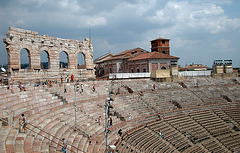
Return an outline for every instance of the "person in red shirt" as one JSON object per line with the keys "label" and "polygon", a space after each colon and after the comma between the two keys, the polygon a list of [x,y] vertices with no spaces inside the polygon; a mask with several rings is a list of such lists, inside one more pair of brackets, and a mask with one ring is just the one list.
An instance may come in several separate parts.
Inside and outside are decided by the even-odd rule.
{"label": "person in red shirt", "polygon": [[71,78],[71,82],[75,81],[74,80],[74,75],[72,73]]}

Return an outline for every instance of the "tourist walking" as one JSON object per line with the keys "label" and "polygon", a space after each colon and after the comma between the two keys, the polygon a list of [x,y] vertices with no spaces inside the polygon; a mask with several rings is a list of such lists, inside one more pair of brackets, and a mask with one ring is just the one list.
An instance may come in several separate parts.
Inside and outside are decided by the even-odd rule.
{"label": "tourist walking", "polygon": [[61,74],[61,83],[63,83],[63,78]]}
{"label": "tourist walking", "polygon": [[73,84],[74,80],[74,75],[72,73],[71,77],[71,81]]}
{"label": "tourist walking", "polygon": [[63,145],[62,150],[64,153],[68,153],[66,152],[67,148],[67,143],[65,139],[66,138],[61,139],[63,140]]}
{"label": "tourist walking", "polygon": [[121,128],[118,132],[118,133],[121,138],[122,134],[122,132]]}
{"label": "tourist walking", "polygon": [[100,117],[99,115],[98,120],[99,125],[101,125],[101,115]]}
{"label": "tourist walking", "polygon": [[110,121],[110,126],[112,126],[112,118],[110,117],[109,123]]}
{"label": "tourist walking", "polygon": [[26,91],[26,90],[23,84],[22,83],[21,81],[19,85],[20,91]]}
{"label": "tourist walking", "polygon": [[95,92],[95,83],[92,88],[93,92]]}
{"label": "tourist walking", "polygon": [[162,138],[162,134],[163,133],[159,132],[159,138]]}
{"label": "tourist walking", "polygon": [[89,143],[90,145],[92,141],[92,137],[90,136],[89,136]]}
{"label": "tourist walking", "polygon": [[64,93],[66,93],[67,92],[66,85],[65,83],[64,85]]}
{"label": "tourist walking", "polygon": [[129,120],[131,120],[131,113],[129,113],[128,118],[129,116]]}
{"label": "tourist walking", "polygon": [[12,84],[9,83],[8,86],[9,91],[10,90],[13,95],[14,93],[14,91],[12,87]]}
{"label": "tourist walking", "polygon": [[81,85],[81,93],[83,93],[83,89],[84,85],[82,83]]}
{"label": "tourist walking", "polygon": [[120,94],[120,88],[118,86],[117,95]]}
{"label": "tourist walking", "polygon": [[26,116],[24,114],[20,115],[22,116],[23,126],[24,133],[28,132],[27,131],[26,127],[28,123],[27,120]]}

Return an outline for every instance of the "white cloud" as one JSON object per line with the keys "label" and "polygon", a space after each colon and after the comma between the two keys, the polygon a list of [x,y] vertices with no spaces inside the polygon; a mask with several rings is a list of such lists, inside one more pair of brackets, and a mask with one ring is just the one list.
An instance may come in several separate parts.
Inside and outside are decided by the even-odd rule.
{"label": "white cloud", "polygon": [[212,45],[214,49],[215,48],[218,52],[227,53],[229,53],[237,51],[235,49],[231,47],[232,45],[230,40],[225,39],[221,39],[219,40]]}
{"label": "white cloud", "polygon": [[107,22],[105,18],[103,17],[96,17],[92,18],[88,18],[86,22],[87,24],[88,25],[92,27],[93,26],[99,26],[106,25]]}
{"label": "white cloud", "polygon": [[81,9],[79,8],[83,9],[83,7],[80,7],[77,2],[76,0],[63,0],[59,1],[59,4],[62,9],[67,10],[71,12],[74,12],[75,13],[79,11]]}
{"label": "white cloud", "polygon": [[174,1],[169,1],[163,9],[158,10],[155,12],[155,16],[151,17],[149,17],[149,21],[156,23],[160,25],[166,25],[169,27],[173,27],[173,30],[181,31],[202,30],[206,32],[214,34],[222,32],[238,30],[240,30],[240,20],[239,18],[231,19],[227,17],[224,13],[224,10],[219,6],[213,3],[190,3],[186,1],[182,1],[178,2]]}
{"label": "white cloud", "polygon": [[[18,0],[14,1],[1,1],[0,4],[0,31],[0,35],[7,33],[8,26],[14,26],[25,29],[36,30],[40,33],[72,39],[77,39],[80,37],[88,37],[87,30],[90,27],[92,31],[92,36],[95,58],[104,54],[109,50],[112,52],[117,53],[130,48],[140,47],[150,51],[150,41],[159,37],[170,38],[171,54],[185,60],[194,56],[203,56],[203,54],[214,57],[217,51],[221,51],[221,55],[225,55],[224,50],[231,48],[232,57],[237,59],[235,55],[240,47],[238,41],[240,38],[240,18],[237,8],[238,2],[231,0],[168,0],[116,0],[112,1],[102,0],[103,1],[95,0],[82,1],[76,0]],[[2,41],[0,48],[4,48],[4,44]],[[195,55],[190,56],[194,51]],[[220,42],[219,38],[223,38]]]}
{"label": "white cloud", "polygon": [[36,2],[37,3],[37,7],[40,7],[41,6],[49,0],[18,0],[18,4],[19,3],[22,5],[31,4],[32,2]]}
{"label": "white cloud", "polygon": [[210,2],[216,4],[220,4],[229,5],[233,3],[232,0],[210,0],[212,1],[206,0],[198,0],[198,2],[203,3],[201,2],[208,3]]}

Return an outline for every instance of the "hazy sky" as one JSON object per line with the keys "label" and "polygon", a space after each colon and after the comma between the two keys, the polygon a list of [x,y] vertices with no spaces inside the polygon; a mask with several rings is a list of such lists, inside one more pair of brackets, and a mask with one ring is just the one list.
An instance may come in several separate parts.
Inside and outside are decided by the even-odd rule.
{"label": "hazy sky", "polygon": [[174,56],[180,57],[179,64],[182,66],[192,63],[201,63],[210,67],[215,59],[232,59],[234,66],[240,67],[240,0],[83,0],[0,0],[0,64],[7,64],[7,52],[4,44],[2,40],[7,32],[10,26],[36,31],[41,35],[46,34],[50,36],[70,39],[74,39],[82,41],[84,38],[89,37],[89,28],[91,32],[91,39],[94,49],[94,59],[109,52],[116,54],[125,50],[139,47],[150,51],[150,41],[159,37],[170,38],[170,54]]}

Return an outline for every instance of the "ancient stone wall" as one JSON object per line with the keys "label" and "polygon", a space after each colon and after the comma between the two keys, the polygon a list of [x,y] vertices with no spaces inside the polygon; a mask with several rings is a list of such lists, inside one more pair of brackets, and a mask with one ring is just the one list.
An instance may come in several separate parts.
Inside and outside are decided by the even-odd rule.
{"label": "ancient stone wall", "polygon": [[[74,75],[75,79],[82,79],[95,78],[94,72],[93,55],[93,47],[89,39],[87,38],[83,41],[72,40],[68,39],[63,39],[54,37],[50,37],[46,35],[38,35],[38,32],[21,29],[10,27],[8,32],[3,40],[6,45],[6,47],[8,54],[8,62],[9,78],[16,80],[28,81],[30,80],[34,81],[39,80],[44,80],[48,79],[53,80],[59,80],[62,76],[63,78],[69,75]],[[26,49],[28,53],[29,57],[29,69],[21,69],[20,51],[23,49]],[[68,68],[60,68],[59,66],[60,54],[63,50],[68,56]],[[48,61],[49,69],[41,69],[41,64],[40,55],[43,50],[48,54]],[[78,69],[78,56],[79,52],[83,54],[85,59],[85,69]]]}

